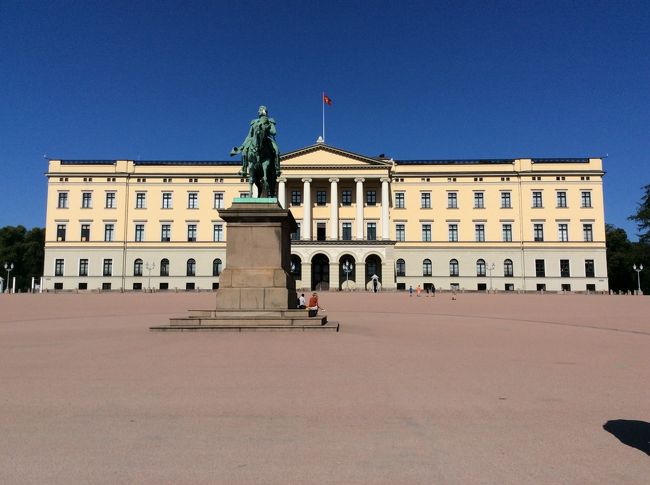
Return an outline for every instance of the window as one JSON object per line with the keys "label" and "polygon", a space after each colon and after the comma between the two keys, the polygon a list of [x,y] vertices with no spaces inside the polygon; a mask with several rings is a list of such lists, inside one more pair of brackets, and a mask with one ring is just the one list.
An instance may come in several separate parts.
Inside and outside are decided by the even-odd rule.
{"label": "window", "polygon": [[82,208],[91,208],[92,206],[92,193],[88,192],[84,192],[83,194],[82,192]]}
{"label": "window", "polygon": [[543,242],[544,240],[543,228],[543,224],[539,224],[537,223],[533,225],[534,239],[535,242]]}
{"label": "window", "polygon": [[108,208],[116,208],[116,196],[115,192],[107,192],[106,195],[106,203],[105,207]]}
{"label": "window", "polygon": [[583,224],[583,238],[585,242],[592,242],[593,240],[593,228],[592,224]]}
{"label": "window", "polygon": [[570,265],[569,260],[565,259],[561,259],[560,262],[560,276],[563,277],[570,277]]}
{"label": "window", "polygon": [[374,190],[368,190],[366,194],[366,201],[368,206],[372,206],[376,205],[376,191]]}
{"label": "window", "polygon": [[222,192],[215,192],[214,195],[213,207],[216,209],[220,209],[224,208],[224,193]]}
{"label": "window", "polygon": [[567,197],[566,192],[562,191],[558,191],[556,195],[557,195],[557,207],[560,208],[566,208],[567,206]]}
{"label": "window", "polygon": [[586,284],[586,291],[589,292],[595,292],[596,290],[596,285],[594,284]]}
{"label": "window", "polygon": [[57,207],[60,208],[68,208],[68,193],[66,192],[59,192],[58,195],[58,203]]}
{"label": "window", "polygon": [[581,194],[581,207],[586,208],[591,208],[592,206],[591,196],[591,192],[587,191],[582,191]]}
{"label": "window", "polygon": [[482,192],[475,192],[474,195],[474,208],[484,208],[484,193]]}
{"label": "window", "polygon": [[511,242],[512,240],[512,225],[508,223],[508,224],[502,224],[503,241],[506,242]]}
{"label": "window", "polygon": [[542,193],[541,191],[534,191],[532,194],[532,207],[535,208],[542,208],[543,206]]}
{"label": "window", "polygon": [[170,265],[169,260],[165,258],[161,260],[160,265],[160,276],[163,277],[168,277],[170,273]]}
{"label": "window", "polygon": [[504,277],[513,277],[514,275],[513,264],[512,260],[508,259],[504,259]]}
{"label": "window", "polygon": [[451,259],[449,263],[449,268],[450,276],[455,277],[459,276],[459,264],[457,260],[455,259]]}
{"label": "window", "polygon": [[113,265],[112,259],[104,259],[103,262],[103,273],[102,271],[103,276],[112,276],[112,263]]}
{"label": "window", "polygon": [[316,202],[318,206],[325,206],[327,203],[327,198],[326,191],[322,190],[318,190],[316,193]]}
{"label": "window", "polygon": [[326,223],[322,222],[317,222],[316,227],[316,240],[321,241],[327,240],[326,239]]}
{"label": "window", "polygon": [[291,239],[294,240],[300,240],[301,238],[301,223],[299,222],[297,222],[297,226],[296,231],[291,234]]}
{"label": "window", "polygon": [[477,276],[480,277],[485,277],[486,275],[486,265],[485,260],[481,259],[478,259],[476,263],[477,272]]}
{"label": "window", "polygon": [[398,259],[396,262],[396,276],[405,276],[405,263],[404,259]]}
{"label": "window", "polygon": [[167,209],[171,209],[172,207],[172,193],[170,192],[163,192],[162,197],[162,208]]}
{"label": "window", "polygon": [[291,193],[291,205],[297,206],[301,205],[302,202],[301,191],[297,190],[293,190]]}
{"label": "window", "polygon": [[138,258],[134,262],[133,276],[142,276],[143,274],[143,260]]}
{"label": "window", "polygon": [[405,224],[396,224],[396,241],[405,241]]}
{"label": "window", "polygon": [[536,259],[535,261],[535,265],[536,277],[545,277],[545,260],[541,259]]}
{"label": "window", "polygon": [[142,209],[146,208],[146,193],[142,192],[137,192],[136,195],[136,209]]}
{"label": "window", "polygon": [[213,241],[218,242],[220,242],[224,240],[223,235],[223,224],[214,224],[213,227]]}
{"label": "window", "polygon": [[367,223],[367,232],[366,236],[367,240],[376,240],[376,223],[372,222],[368,222],[370,223]]}
{"label": "window", "polygon": [[79,262],[79,276],[82,277],[87,277],[88,275],[88,264],[89,260],[87,259],[80,259]]}
{"label": "window", "polygon": [[194,259],[191,258],[187,260],[186,269],[186,276],[195,276],[196,272],[196,263]]}
{"label": "window", "polygon": [[248,191],[241,191],[243,192],[239,192],[239,198],[249,198],[251,197]]}
{"label": "window", "polygon": [[114,239],[114,224],[110,223],[111,224],[105,224],[105,230],[104,241],[109,242],[113,241]]}
{"label": "window", "polygon": [[81,227],[81,241],[89,241],[90,239],[90,224],[82,224]]}
{"label": "window", "polygon": [[558,223],[558,237],[559,241],[563,242],[567,242],[569,240],[568,237],[568,224],[564,223],[560,223],[559,225]]}
{"label": "window", "polygon": [[431,193],[429,192],[422,192],[421,195],[421,208],[431,208]]}
{"label": "window", "polygon": [[449,224],[448,228],[449,236],[449,241],[452,242],[458,242],[458,225],[456,224]]}
{"label": "window", "polygon": [[63,276],[64,274],[64,259],[56,259],[55,262],[55,276]]}
{"label": "window", "polygon": [[423,262],[423,276],[432,276],[432,264],[430,259],[424,259]]}
{"label": "window", "polygon": [[351,206],[352,204],[352,191],[350,190],[343,190],[342,193],[342,205],[345,206]]}
{"label": "window", "polygon": [[136,224],[135,227],[135,241],[138,242],[142,242],[144,239],[144,224]]}
{"label": "window", "polygon": [[348,222],[343,222],[342,225],[342,239],[345,240],[352,240],[352,223]]}
{"label": "window", "polygon": [[501,208],[510,208],[512,207],[511,202],[511,192],[501,192]]}
{"label": "window", "polygon": [[431,224],[422,224],[422,241],[429,242],[431,241]]}
{"label": "window", "polygon": [[196,242],[197,238],[197,225],[195,224],[188,224],[187,229],[187,241],[190,242]]}
{"label": "window", "polygon": [[222,268],[222,263],[221,259],[217,258],[213,260],[212,273],[213,276],[218,276],[221,274]]}
{"label": "window", "polygon": [[401,209],[405,208],[405,193],[403,192],[399,192],[395,193],[395,208],[399,208]]}
{"label": "window", "polygon": [[448,208],[458,208],[457,192],[450,192],[447,194],[448,202]]}
{"label": "window", "polygon": [[198,197],[198,193],[196,192],[189,192],[188,195],[188,208],[191,209],[197,209],[199,208]]}
{"label": "window", "polygon": [[161,227],[161,242],[170,242],[171,238],[171,225],[169,224],[162,224]]}
{"label": "window", "polygon": [[485,225],[483,224],[476,224],[475,227],[475,240],[478,242],[484,242],[485,240]]}
{"label": "window", "polygon": [[66,239],[66,225],[64,224],[58,224],[57,227],[57,241],[65,241]]}
{"label": "window", "polygon": [[595,269],[594,260],[592,259],[587,259],[589,260],[585,260],[585,276],[588,277],[595,277]]}

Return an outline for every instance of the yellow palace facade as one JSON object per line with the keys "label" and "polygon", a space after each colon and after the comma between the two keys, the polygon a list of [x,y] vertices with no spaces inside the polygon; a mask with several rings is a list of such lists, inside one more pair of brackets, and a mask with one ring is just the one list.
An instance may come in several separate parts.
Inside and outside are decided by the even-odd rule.
{"label": "yellow palace facade", "polygon": [[[292,269],[299,289],[368,289],[376,286],[386,290],[416,288],[517,291],[608,291],[602,181],[604,173],[601,158],[542,159],[538,158],[474,160],[396,160],[362,155],[320,143],[281,156],[282,173],[278,185],[278,202],[291,211],[300,228],[292,237]],[[239,177],[240,162],[230,161],[49,160],[45,260],[43,289],[82,290],[205,289],[218,288],[220,272],[227,265],[225,248],[228,230],[217,212],[248,192],[248,183]]]}

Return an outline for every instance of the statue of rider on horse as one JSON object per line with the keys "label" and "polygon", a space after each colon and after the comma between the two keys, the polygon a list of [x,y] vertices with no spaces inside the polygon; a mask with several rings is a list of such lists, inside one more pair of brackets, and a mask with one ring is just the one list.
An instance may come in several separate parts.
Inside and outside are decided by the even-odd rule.
{"label": "statue of rider on horse", "polygon": [[242,167],[240,173],[244,178],[248,177],[249,183],[249,196],[253,197],[253,184],[257,187],[258,197],[276,197],[276,180],[281,172],[279,158],[279,150],[275,138],[276,133],[275,120],[268,117],[268,112],[266,106],[260,106],[258,113],[258,118],[251,121],[249,131],[241,146],[232,148],[230,156],[242,153]]}

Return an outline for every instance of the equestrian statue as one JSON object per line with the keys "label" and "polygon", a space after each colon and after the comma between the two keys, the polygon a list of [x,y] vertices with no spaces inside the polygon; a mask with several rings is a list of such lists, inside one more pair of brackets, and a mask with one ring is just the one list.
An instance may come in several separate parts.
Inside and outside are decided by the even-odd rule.
{"label": "equestrian statue", "polygon": [[275,120],[268,117],[268,109],[264,106],[260,106],[258,113],[258,118],[251,121],[249,131],[241,146],[232,148],[230,155],[242,154],[242,165],[240,173],[243,178],[248,178],[249,184],[249,196],[253,197],[253,184],[257,187],[257,197],[276,197],[276,181],[281,172],[279,157],[279,150],[275,138],[276,133]]}

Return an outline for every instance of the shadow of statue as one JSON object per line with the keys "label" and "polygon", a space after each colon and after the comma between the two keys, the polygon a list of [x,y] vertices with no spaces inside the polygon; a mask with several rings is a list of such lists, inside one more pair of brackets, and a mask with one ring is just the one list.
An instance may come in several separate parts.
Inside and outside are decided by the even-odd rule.
{"label": "shadow of statue", "polygon": [[620,440],[624,444],[637,449],[645,453],[650,457],[650,423],[643,421],[618,419],[620,420],[611,420],[604,424],[603,428]]}

